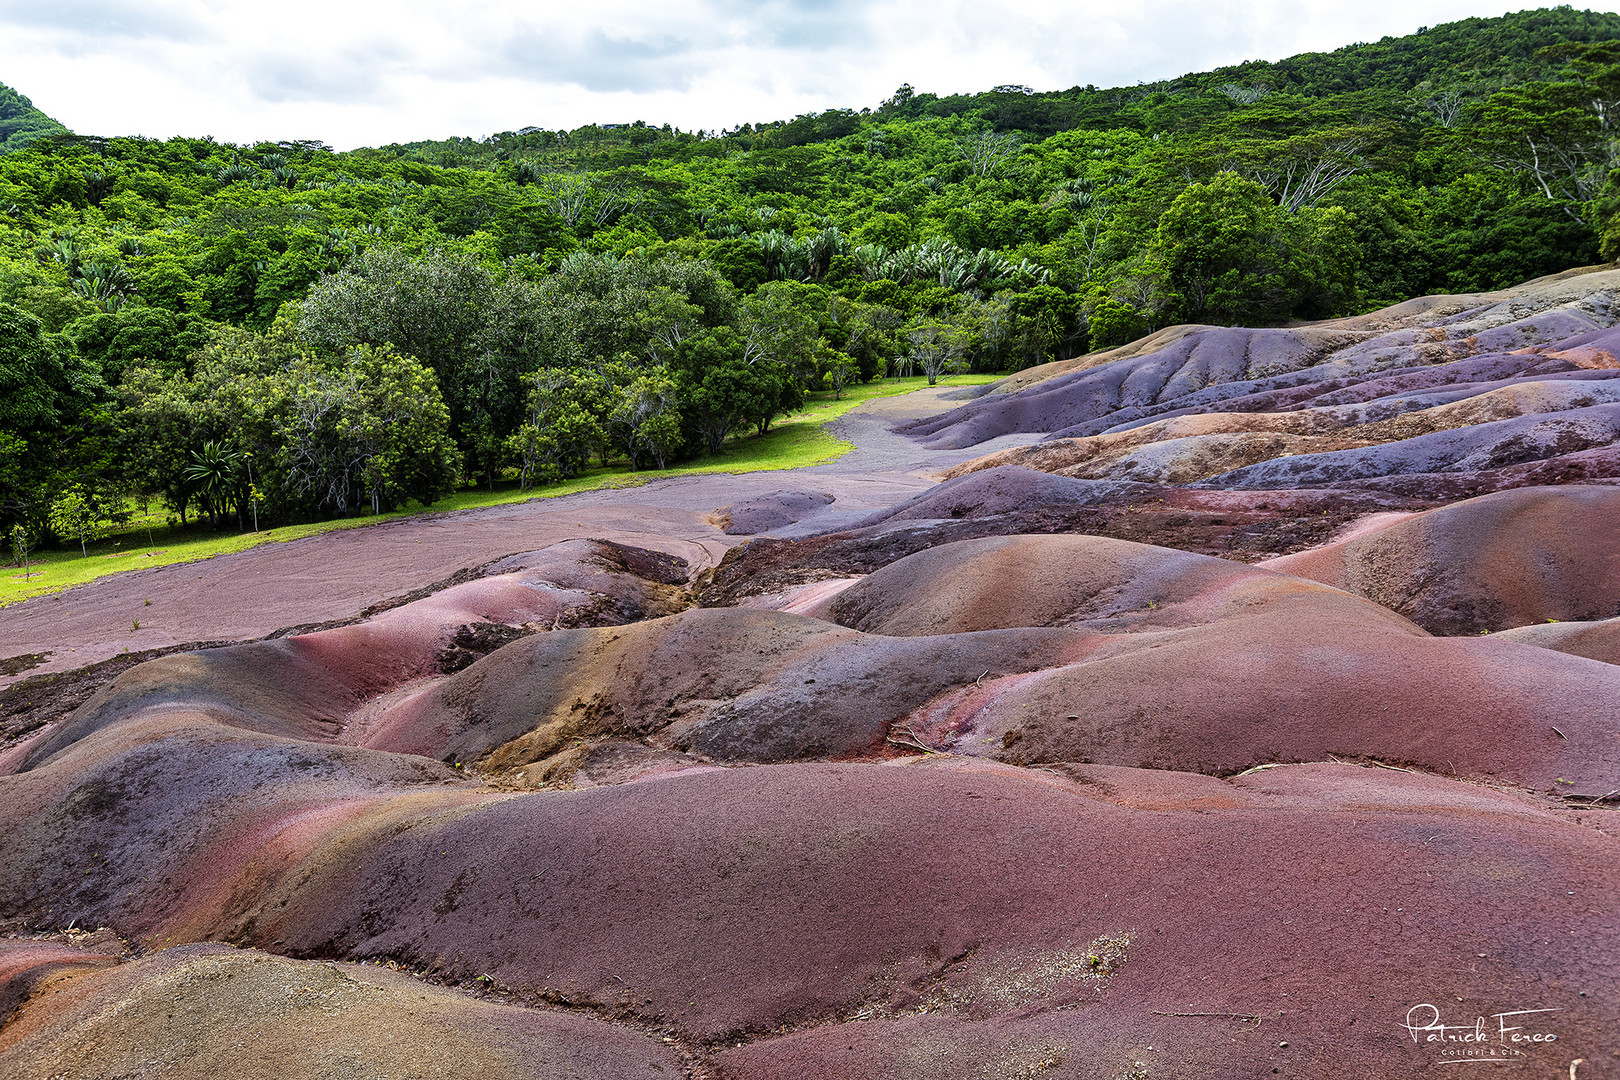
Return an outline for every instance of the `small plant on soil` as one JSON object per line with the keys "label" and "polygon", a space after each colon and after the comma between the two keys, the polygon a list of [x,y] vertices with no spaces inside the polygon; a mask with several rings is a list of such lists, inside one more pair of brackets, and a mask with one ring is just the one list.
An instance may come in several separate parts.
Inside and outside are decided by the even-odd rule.
{"label": "small plant on soil", "polygon": [[10,532],[10,540],[15,560],[23,569],[23,576],[26,580],[30,575],[27,557],[31,547],[31,539],[23,526],[19,524],[13,526]]}

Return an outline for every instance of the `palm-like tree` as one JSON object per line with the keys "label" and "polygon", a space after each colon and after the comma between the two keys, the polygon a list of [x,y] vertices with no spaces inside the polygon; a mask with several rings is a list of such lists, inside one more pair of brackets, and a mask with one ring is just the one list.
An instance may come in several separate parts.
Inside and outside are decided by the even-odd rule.
{"label": "palm-like tree", "polygon": [[196,486],[199,496],[210,515],[212,524],[216,527],[229,497],[237,486],[241,456],[218,443],[209,441],[192,454],[193,461],[186,470],[186,478]]}
{"label": "palm-like tree", "polygon": [[115,263],[105,263],[87,260],[80,264],[72,284],[75,291],[107,311],[115,311],[136,293],[136,282],[125,268]]}

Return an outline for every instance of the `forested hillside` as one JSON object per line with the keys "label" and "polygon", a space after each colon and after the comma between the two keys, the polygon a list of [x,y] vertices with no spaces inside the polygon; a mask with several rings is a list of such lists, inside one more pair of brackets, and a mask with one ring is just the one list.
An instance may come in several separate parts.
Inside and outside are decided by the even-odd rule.
{"label": "forested hillside", "polygon": [[5,85],[0,83],[0,153],[16,151],[44,137],[68,134],[66,128],[33,106],[30,100]]}
{"label": "forested hillside", "polygon": [[1620,16],[1561,8],[1453,23],[1400,38],[1130,87],[1038,93],[1017,85],[947,98],[903,87],[881,104],[705,133],[634,123],[334,152],[309,141],[235,147],[209,140],[75,137],[0,86],[0,525],[27,542],[93,533],[135,497],[159,498],[182,518],[300,520],[429,502],[460,484],[545,481],[574,475],[595,459],[659,468],[759,432],[814,390],[908,369],[1004,371],[1119,343],[1174,322],[1273,324],[1360,312],[1419,294],[1492,289],[1620,253],[1614,110],[1620,99]]}

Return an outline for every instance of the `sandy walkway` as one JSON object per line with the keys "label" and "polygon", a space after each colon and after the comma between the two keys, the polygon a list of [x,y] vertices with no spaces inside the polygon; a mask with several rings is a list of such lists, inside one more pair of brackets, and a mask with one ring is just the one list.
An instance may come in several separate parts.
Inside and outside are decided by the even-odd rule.
{"label": "sandy walkway", "polygon": [[667,551],[702,569],[747,537],[727,536],[706,520],[716,508],[785,489],[816,490],[835,496],[832,504],[791,531],[800,533],[831,528],[914,495],[933,483],[924,476],[984,451],[928,451],[889,431],[890,424],[954,407],[956,402],[939,400],[944,390],[926,390],[867,403],[835,422],[834,430],[858,448],[838,461],[808,469],[677,477],[630,489],[596,491],[485,509],[417,517],[278,543],[198,562],[116,574],[68,591],[0,609],[0,658],[49,652],[46,662],[16,676],[0,677],[0,687],[40,673],[69,670],[113,656],[191,642],[252,639],[289,627],[348,618],[376,603],[442,580],[466,567],[573,538],[598,538]]}

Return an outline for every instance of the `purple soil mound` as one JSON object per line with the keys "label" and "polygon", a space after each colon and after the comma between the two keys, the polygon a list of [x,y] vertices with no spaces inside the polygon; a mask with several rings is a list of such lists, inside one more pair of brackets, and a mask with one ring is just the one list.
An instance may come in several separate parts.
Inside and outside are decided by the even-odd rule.
{"label": "purple soil mound", "polygon": [[1443,503],[1516,488],[1552,485],[1620,485],[1620,445],[1565,454],[1517,465],[1479,471],[1395,474],[1335,484],[1330,490],[1348,496],[1362,493],[1387,497],[1392,509],[1399,498]]}
{"label": "purple soil mound", "polygon": [[1254,464],[1201,481],[1198,486],[1220,488],[1269,489],[1328,486],[1335,483],[1393,474],[1485,471],[1608,446],[1620,439],[1620,405],[1599,405],[1551,415],[1525,416],[1423,435],[1378,446],[1294,455]]}
{"label": "purple soil mound", "polygon": [[[1521,381],[1560,379],[1610,380],[1615,372],[1585,370],[1569,360],[1522,354],[1496,354],[1358,375],[1337,375],[1321,369],[1272,379],[1248,380],[1215,386],[1153,406],[1131,406],[1102,414],[1092,420],[1051,432],[1053,438],[1091,436],[1169,417],[1217,412],[1266,413],[1314,408],[1361,406],[1368,420],[1387,418],[1405,411],[1481,393],[1481,387]],[[1413,398],[1434,397],[1434,402],[1418,403]]]}
{"label": "purple soil mound", "polygon": [[317,859],[295,887],[269,897],[254,939],[293,954],[384,956],[429,967],[449,979],[488,975],[517,994],[664,1020],[699,1039],[750,1044],[727,1052],[730,1076],[884,1076],[906,1059],[905,1076],[1009,1075],[984,1060],[1028,1064],[1047,1053],[1052,1076],[1116,1076],[1149,1051],[1164,1075],[1255,1076],[1282,1062],[1292,1075],[1342,1076],[1347,1057],[1362,1077],[1426,1076],[1443,1048],[1415,1041],[1399,1026],[1416,1006],[1439,1001],[1445,1023],[1517,1009],[1557,1009],[1531,1025],[1558,1034],[1556,1048],[1531,1048],[1545,1071],[1575,1056],[1605,1057],[1620,1015],[1606,989],[1620,976],[1614,840],[1508,798],[1444,780],[1342,766],[1301,766],[1224,781],[1094,768],[1042,775],[986,768],[805,765],[704,773],[578,793],[532,795],[420,820],[413,828]]}
{"label": "purple soil mound", "polygon": [[1228,383],[1245,378],[1258,354],[1284,371],[1312,365],[1324,355],[1323,343],[1306,341],[1288,330],[1250,330],[1233,328],[1196,331],[1162,350],[1059,376],[1012,395],[991,395],[942,415],[906,425],[902,430],[936,449],[964,448],[1008,433],[1026,431],[1056,432],[1126,408],[1147,406],[1189,395],[1212,383]]}
{"label": "purple soil mound", "polygon": [[1620,489],[1572,486],[1502,491],[1412,516],[1348,540],[1268,562],[1271,569],[1317,580],[1371,599],[1437,633],[1466,634],[1558,620],[1596,620],[1620,614]]}
{"label": "purple soil mound", "polygon": [[1060,507],[1089,506],[1146,499],[1158,493],[1151,485],[1071,479],[1017,465],[973,472],[947,481],[919,496],[878,513],[852,526],[851,531],[890,522],[976,518],[1012,513],[1038,507],[1047,510]]}
{"label": "purple soil mound", "polygon": [[[1177,326],[1121,349],[1022,374],[912,433],[943,447],[1012,432],[1065,432],[1035,445],[1015,435],[986,457],[922,450],[882,426],[939,405],[937,392],[872,406],[846,425],[860,452],[787,490],[772,476],[670,479],[626,495],[608,492],[336,534],[33,601],[8,618],[16,655],[174,648],[67,673],[53,654],[0,707],[0,1075],[28,1077],[684,1077],[699,1080],[1451,1077],[1454,1063],[1511,1063],[1522,1076],[1620,1080],[1620,855],[1611,819],[1620,800],[1620,330],[1620,269],[1562,274],[1495,295],[1426,299],[1330,324],[1274,330]],[[166,621],[161,640],[123,639],[131,614]],[[220,615],[231,597],[264,595],[266,611]]]}
{"label": "purple soil mound", "polygon": [[715,521],[727,535],[755,535],[797,522],[816,513],[833,502],[833,496],[823,492],[784,490],[721,508],[715,512]]}
{"label": "purple soil mound", "polygon": [[1007,389],[902,429],[926,446],[959,448],[1018,431],[1048,433],[1048,442],[1001,451],[951,469],[951,477],[1008,465],[1024,465],[1074,478],[1259,491],[1318,489],[1381,491],[1393,496],[1448,501],[1514,486],[1620,480],[1620,362],[1614,358],[1617,271],[1603,268],[1536,282],[1500,294],[1409,304],[1371,316],[1286,330],[1186,328],[1114,352],[1055,365],[1049,378],[1026,372],[1006,382]]}
{"label": "purple soil mound", "polygon": [[425,759],[253,735],[178,712],[159,717],[121,721],[76,743],[39,768],[4,779],[4,808],[0,815],[0,919],[32,926],[112,926],[145,948],[211,935],[247,904],[264,881],[294,864],[312,840],[364,813],[381,811],[394,798],[418,793],[433,800],[474,798],[457,771]]}

